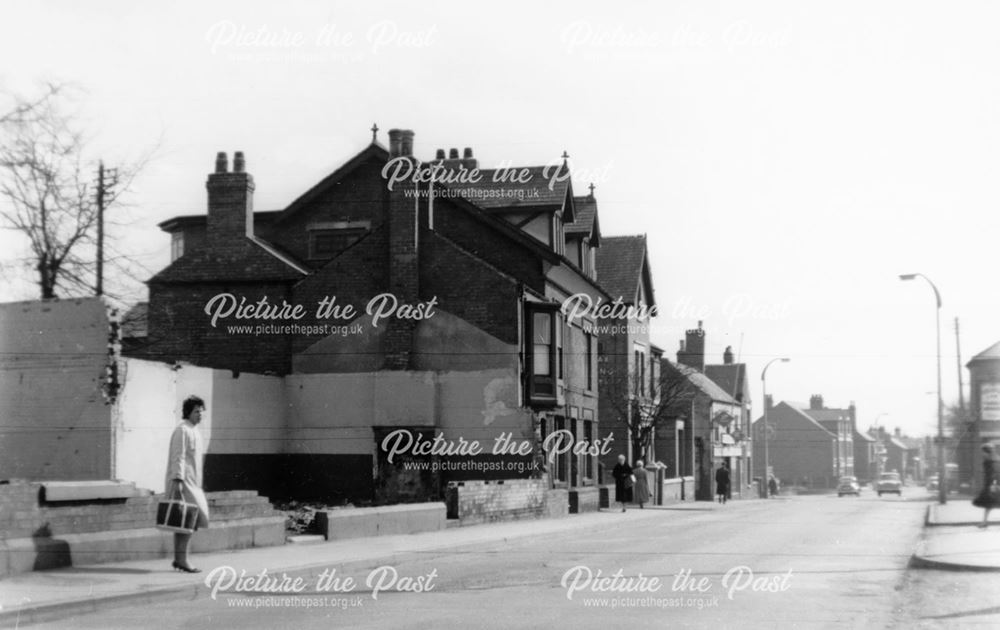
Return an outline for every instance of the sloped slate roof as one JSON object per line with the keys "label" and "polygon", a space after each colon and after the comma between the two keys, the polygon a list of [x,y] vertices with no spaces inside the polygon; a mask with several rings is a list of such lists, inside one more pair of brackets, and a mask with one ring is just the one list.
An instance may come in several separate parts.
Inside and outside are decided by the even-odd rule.
{"label": "sloped slate roof", "polygon": [[280,253],[273,247],[257,239],[248,239],[242,251],[237,254],[220,252],[210,247],[203,248],[182,256],[151,278],[150,283],[196,282],[213,281],[254,281],[261,282],[298,280],[309,274],[287,255]]}
{"label": "sloped slate roof", "polygon": [[829,408],[819,409],[812,409],[805,407],[800,410],[820,422],[831,422],[850,419],[850,413],[848,409],[833,409]]}
{"label": "sloped slate roof", "polygon": [[[458,183],[446,184],[451,188],[464,191],[464,197],[481,208],[489,210],[512,210],[535,207],[562,207],[566,200],[570,185],[569,177],[557,176],[563,167],[543,166],[533,167],[512,167],[508,169],[490,169],[480,170],[480,180],[475,183]],[[525,170],[527,174],[516,181],[502,181],[509,172],[519,174]]]}
{"label": "sloped slate roof", "polygon": [[121,318],[121,337],[126,338],[144,337],[148,336],[148,302],[139,302],[132,306]]}
{"label": "sloped slate roof", "polygon": [[581,233],[585,235],[591,234],[597,214],[597,203],[595,198],[589,195],[581,197],[574,197],[575,213],[575,221],[567,225],[565,229],[566,233]]}
{"label": "sloped slate roof", "polygon": [[974,363],[984,361],[1000,360],[1000,342],[998,342],[973,357],[967,364],[967,367]]}
{"label": "sloped slate roof", "polygon": [[708,396],[712,400],[718,402],[734,404],[738,404],[736,400],[722,389],[713,381],[700,371],[685,365],[673,362],[667,359],[661,359],[661,366],[665,364],[685,377],[698,389]]}
{"label": "sloped slate roof", "polygon": [[[773,407],[771,413],[779,407],[785,406],[802,419],[829,435],[831,439],[836,439],[836,435],[802,410],[802,405],[794,402],[782,401]],[[755,425],[763,420],[763,415],[752,423]]]}
{"label": "sloped slate roof", "polygon": [[634,300],[641,282],[643,266],[646,258],[646,235],[606,237],[602,241],[601,246],[597,250],[596,263],[598,283],[614,298],[621,297],[626,303]]}

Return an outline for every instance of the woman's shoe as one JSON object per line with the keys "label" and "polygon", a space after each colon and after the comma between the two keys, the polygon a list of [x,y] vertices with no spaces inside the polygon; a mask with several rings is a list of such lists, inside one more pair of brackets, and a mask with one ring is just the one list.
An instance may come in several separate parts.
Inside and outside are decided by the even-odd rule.
{"label": "woman's shoe", "polygon": [[190,573],[196,573],[201,572],[201,569],[192,567],[187,565],[183,565],[175,561],[172,563],[172,567],[176,570],[185,572]]}

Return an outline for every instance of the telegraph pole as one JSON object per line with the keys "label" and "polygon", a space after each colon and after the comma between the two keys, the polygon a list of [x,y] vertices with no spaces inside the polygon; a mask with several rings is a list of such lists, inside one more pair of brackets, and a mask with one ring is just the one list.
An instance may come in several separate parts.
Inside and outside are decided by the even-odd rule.
{"label": "telegraph pole", "polygon": [[96,195],[97,215],[96,279],[95,294],[99,296],[103,294],[104,264],[104,213],[107,199],[112,196],[112,188],[117,182],[117,169],[104,169],[103,161],[99,161]]}
{"label": "telegraph pole", "polygon": [[105,173],[103,161],[100,161],[98,171],[97,196],[97,248],[96,271],[96,295],[99,296],[103,295],[103,272],[104,250],[104,213],[105,191]]}

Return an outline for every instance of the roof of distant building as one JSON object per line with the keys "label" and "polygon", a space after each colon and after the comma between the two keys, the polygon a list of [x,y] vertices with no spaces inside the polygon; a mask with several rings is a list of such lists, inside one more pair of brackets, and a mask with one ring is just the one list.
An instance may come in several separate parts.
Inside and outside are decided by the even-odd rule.
{"label": "roof of distant building", "polygon": [[737,400],[741,402],[751,402],[748,400],[742,400],[744,392],[746,369],[746,365],[742,363],[734,363],[732,364],[714,364],[705,366],[705,374]]}
{"label": "roof of distant building", "polygon": [[[607,237],[602,240],[601,247],[597,249],[596,263],[598,283],[613,297],[621,297],[624,303],[633,303],[637,295],[646,262],[646,235],[641,235]],[[652,303],[652,295],[648,299]]]}
{"label": "roof of distant building", "polygon": [[595,198],[591,195],[580,197],[574,197],[575,215],[575,221],[567,225],[565,229],[567,234],[582,234],[586,236],[591,236],[591,244],[597,246],[600,238],[597,216],[597,203]]}
{"label": "roof of distant building", "polygon": [[707,395],[712,400],[718,402],[734,404],[738,404],[738,402],[721,388],[713,381],[700,371],[685,365],[673,362],[665,358],[661,360],[661,365],[665,363],[682,374],[697,388]]}
{"label": "roof of distant building", "polygon": [[121,320],[121,336],[124,338],[131,338],[144,337],[148,336],[148,302],[139,302],[126,311]]}
{"label": "roof of distant building", "polygon": [[986,361],[1000,360],[1000,342],[998,342],[976,355],[969,360],[966,366],[970,366],[974,363]]}
{"label": "roof of distant building", "polygon": [[[563,170],[565,166],[551,166],[517,167],[479,170],[480,178],[476,183],[455,183],[453,188],[466,192],[462,196],[479,207],[488,210],[512,210],[535,207],[552,207],[561,208],[566,201],[570,185],[570,179]],[[574,221],[576,216],[569,216],[567,220]]]}

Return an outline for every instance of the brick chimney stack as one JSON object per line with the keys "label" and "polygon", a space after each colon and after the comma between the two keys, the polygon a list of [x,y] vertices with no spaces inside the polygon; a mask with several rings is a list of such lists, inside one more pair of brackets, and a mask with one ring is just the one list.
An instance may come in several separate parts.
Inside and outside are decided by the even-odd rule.
{"label": "brick chimney stack", "polygon": [[245,238],[253,235],[253,194],[255,187],[252,176],[245,171],[245,160],[242,152],[235,152],[234,157],[233,172],[228,171],[228,159],[225,152],[219,152],[216,157],[215,171],[209,175],[206,184],[208,195],[207,237],[215,247],[224,249],[226,245],[242,244]]}
{"label": "brick chimney stack", "polygon": [[822,395],[816,395],[810,396],[810,410],[820,410],[824,409],[824,400]]}
{"label": "brick chimney stack", "polygon": [[[426,200],[415,199],[404,194],[408,185],[396,186],[389,193],[387,221],[388,225],[389,291],[401,304],[415,304],[420,300],[419,281],[418,245],[419,239],[417,205],[426,206]],[[384,357],[384,369],[403,370],[410,368],[413,348],[413,333],[416,327],[415,320],[392,317],[384,322],[388,329],[383,336],[382,349]],[[404,157],[413,160],[413,146],[414,132],[410,130],[391,129],[389,133],[390,143],[390,157]]]}
{"label": "brick chimney stack", "polygon": [[699,371],[703,371],[705,364],[705,332],[702,328],[702,322],[699,320],[697,329],[690,329],[686,331],[686,338],[677,354],[677,358],[678,362]]}

